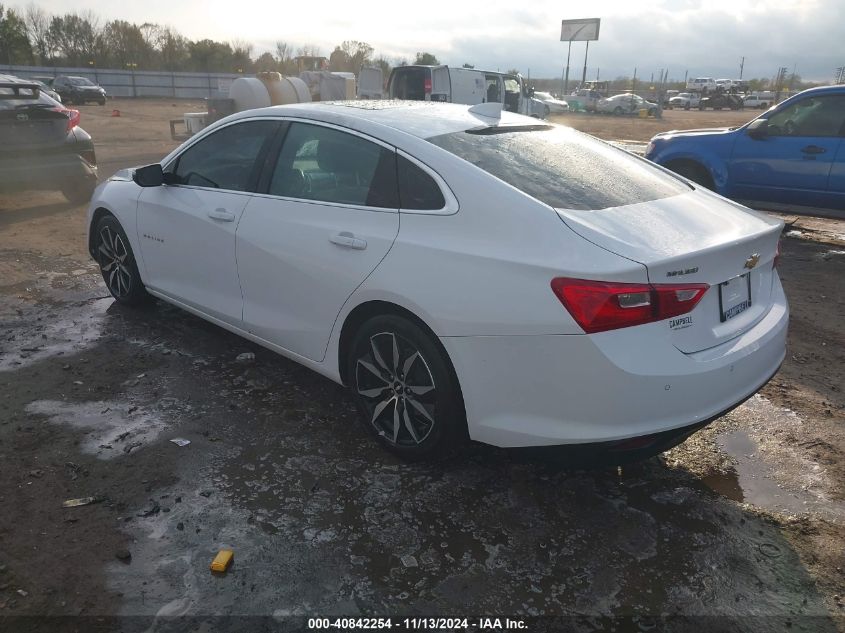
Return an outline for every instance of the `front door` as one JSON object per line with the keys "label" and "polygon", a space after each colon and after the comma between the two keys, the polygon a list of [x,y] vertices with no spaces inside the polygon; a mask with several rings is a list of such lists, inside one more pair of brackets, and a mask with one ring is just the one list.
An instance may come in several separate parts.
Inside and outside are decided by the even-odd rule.
{"label": "front door", "polygon": [[358,135],[329,126],[294,121],[289,127],[265,191],[252,197],[245,210],[237,234],[238,267],[244,300],[244,325],[251,333],[308,359],[319,361],[323,359],[336,318],[347,299],[383,259],[391,247],[399,229],[396,155],[394,150]]}
{"label": "front door", "polygon": [[732,154],[730,180],[735,184],[730,197],[742,199],[812,206],[819,205],[828,194],[828,184],[832,166],[840,145],[845,124],[845,95],[822,95],[809,97],[793,102],[769,115],[766,136],[757,140],[746,134],[739,134]]}
{"label": "front door", "polygon": [[257,160],[276,132],[279,123],[267,120],[254,120],[235,123],[214,132],[189,147],[165,168],[172,184],[144,189],[138,200],[137,230],[147,285],[151,288],[214,317],[232,323],[240,323],[242,316],[242,298],[237,270],[235,232],[257,179]]}

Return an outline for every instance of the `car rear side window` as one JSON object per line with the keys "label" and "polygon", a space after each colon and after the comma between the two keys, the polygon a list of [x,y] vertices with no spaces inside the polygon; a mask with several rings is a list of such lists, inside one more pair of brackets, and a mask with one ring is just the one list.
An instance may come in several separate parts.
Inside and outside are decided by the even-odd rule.
{"label": "car rear side window", "polygon": [[394,151],[360,137],[327,127],[303,123],[292,123],[285,138],[268,190],[268,194],[324,202],[393,209],[398,209],[398,195],[396,155]]}
{"label": "car rear side window", "polygon": [[269,143],[278,126],[277,122],[266,120],[234,123],[211,134],[186,150],[178,159],[174,172],[179,184],[239,191],[251,191],[256,160],[265,143]]}
{"label": "car rear side window", "polygon": [[398,156],[398,165],[400,208],[408,210],[439,210],[444,208],[446,203],[442,192],[440,188],[432,177],[419,167],[403,156]]}
{"label": "car rear side window", "polygon": [[504,128],[487,128],[447,134],[427,139],[432,143],[454,154],[529,195],[555,208],[597,210],[657,200],[690,191],[690,187],[673,176],[663,173],[655,167],[620,150],[569,128],[542,126],[508,131]]}

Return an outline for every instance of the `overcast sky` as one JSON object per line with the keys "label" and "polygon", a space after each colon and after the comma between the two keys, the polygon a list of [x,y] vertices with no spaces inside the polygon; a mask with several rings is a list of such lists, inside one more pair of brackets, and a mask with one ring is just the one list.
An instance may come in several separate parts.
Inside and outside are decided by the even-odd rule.
{"label": "overcast sky", "polygon": [[[90,10],[105,20],[122,19],[137,23],[152,22],[173,26],[189,39],[244,40],[255,44],[255,55],[274,48],[275,41],[282,40],[296,46],[316,44],[327,57],[335,45],[346,39],[365,41],[388,58],[412,58],[417,51],[430,51],[445,63],[460,65],[466,62],[488,69],[516,68],[535,77],[559,77],[566,62],[567,44],[560,42],[560,20],[595,17],[602,19],[599,41],[590,43],[587,78],[595,78],[598,67],[602,79],[632,74],[636,65],[638,77],[648,79],[667,67],[671,78],[683,79],[686,70],[691,76],[738,77],[741,57],[746,56],[743,77],[772,77],[782,65],[806,78],[831,82],[835,68],[845,65],[845,0],[594,0],[582,3],[539,0],[484,0],[427,0],[423,2],[276,1],[246,0],[144,0],[140,2],[105,0],[43,0],[34,3],[51,13]],[[573,43],[570,77],[580,78],[584,63],[584,42]],[[5,4],[22,8],[25,3],[6,0]]]}

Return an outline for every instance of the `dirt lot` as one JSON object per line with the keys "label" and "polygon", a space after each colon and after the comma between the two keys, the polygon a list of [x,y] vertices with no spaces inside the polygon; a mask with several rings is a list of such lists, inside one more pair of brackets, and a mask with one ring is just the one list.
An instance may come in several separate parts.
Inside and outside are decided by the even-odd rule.
{"label": "dirt lot", "polygon": [[[459,459],[410,465],[381,452],[355,424],[351,400],[340,386],[166,304],[137,312],[114,305],[84,247],[84,208],[68,205],[58,193],[0,196],[0,551],[0,630],[53,631],[290,630],[302,628],[304,616],[506,616],[525,619],[530,630],[845,631],[845,379],[845,223],[790,217],[779,269],[793,310],[787,358],[781,371],[762,393],[667,454],[636,466],[598,472],[571,471],[553,457],[530,457],[473,445]],[[166,120],[203,107],[199,102],[119,101],[82,108],[82,126],[94,136],[103,178],[123,166],[154,162],[174,147]],[[740,124],[754,113],[672,111],[661,121],[570,115],[557,120],[605,138],[645,141],[658,130]],[[219,548],[234,548],[236,564],[224,578],[210,575],[208,565]],[[95,495],[98,503],[63,510],[63,500]],[[254,362],[235,361],[246,350],[256,353]],[[179,436],[192,442],[183,448],[168,441]]]}

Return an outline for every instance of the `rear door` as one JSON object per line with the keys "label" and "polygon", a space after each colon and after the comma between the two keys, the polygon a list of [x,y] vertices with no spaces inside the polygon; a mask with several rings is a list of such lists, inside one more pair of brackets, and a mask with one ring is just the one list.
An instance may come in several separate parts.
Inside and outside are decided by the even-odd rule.
{"label": "rear door", "polygon": [[813,206],[825,206],[831,169],[838,153],[845,127],[845,94],[806,97],[793,102],[768,115],[767,135],[758,140],[746,134],[738,133],[730,164],[730,179],[733,184],[732,197],[741,199]]}
{"label": "rear door", "polygon": [[275,120],[251,120],[236,122],[217,130],[190,146],[165,168],[177,184],[143,189],[138,201],[137,232],[148,286],[216,318],[234,324],[241,324],[243,303],[237,268],[235,233],[243,211],[254,189],[261,160],[280,125]]}
{"label": "rear door", "polygon": [[387,254],[399,230],[397,170],[395,149],[350,131],[327,125],[296,121],[290,124],[276,161],[259,193],[250,199],[237,232],[238,270],[243,291],[245,327],[257,336],[311,360],[322,361],[335,320],[346,300]]}
{"label": "rear door", "polygon": [[442,102],[454,101],[454,90],[451,73],[449,68],[445,66],[440,66],[431,69],[427,69],[430,73],[428,78],[430,83],[430,95],[429,99],[433,101],[444,101]]}

